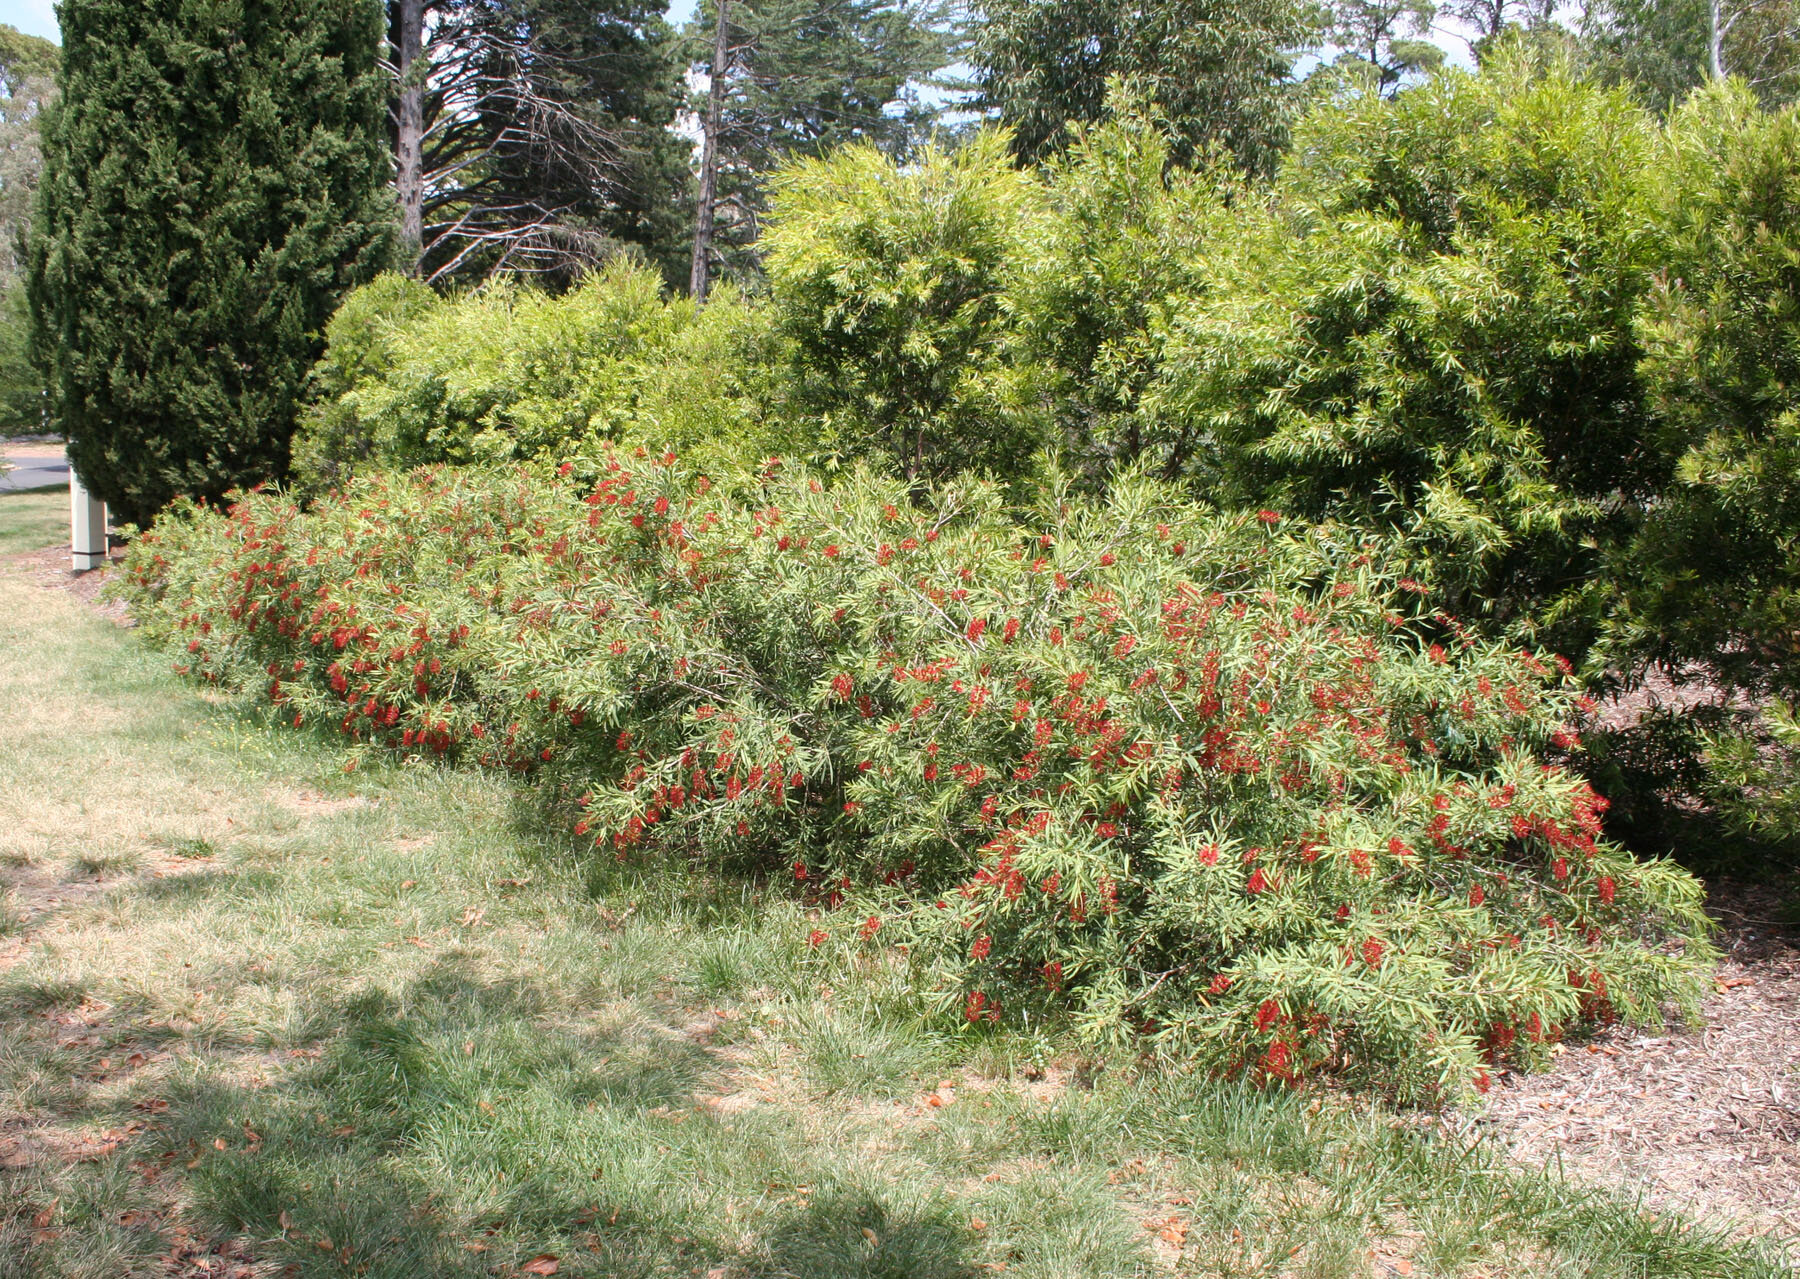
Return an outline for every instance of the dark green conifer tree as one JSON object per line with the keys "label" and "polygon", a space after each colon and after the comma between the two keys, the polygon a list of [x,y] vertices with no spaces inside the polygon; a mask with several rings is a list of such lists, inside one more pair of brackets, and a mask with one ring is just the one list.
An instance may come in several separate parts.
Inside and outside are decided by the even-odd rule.
{"label": "dark green conifer tree", "polygon": [[384,120],[388,87],[377,66],[384,19],[380,0],[63,0],[60,99],[45,118],[44,161],[29,262],[34,356],[46,376],[53,420],[66,433],[76,471],[122,518],[142,523],[177,493],[215,497],[232,487],[281,477],[306,373],[321,351],[323,327],[343,294],[390,264],[395,236],[395,208]]}

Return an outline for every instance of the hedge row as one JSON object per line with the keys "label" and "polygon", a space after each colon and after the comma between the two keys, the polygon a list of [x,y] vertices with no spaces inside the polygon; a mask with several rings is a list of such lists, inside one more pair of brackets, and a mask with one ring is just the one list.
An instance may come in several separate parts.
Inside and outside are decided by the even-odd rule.
{"label": "hedge row", "polygon": [[1375,1081],[1413,1096],[1481,1088],[1495,1063],[1530,1061],[1547,1041],[1603,1019],[1658,1020],[1667,1001],[1692,1009],[1711,953],[1697,883],[1670,863],[1639,863],[1599,837],[1600,797],[1540,753],[1567,744],[1577,696],[1551,659],[1474,640],[1376,540],[1332,526],[1296,527],[1273,511],[1222,517],[1144,479],[1125,479],[1101,502],[1048,483],[1025,511],[973,480],[918,494],[868,474],[825,485],[779,465],[716,482],[664,459],[609,457],[596,477],[450,469],[367,476],[305,512],[281,494],[246,494],[227,510],[176,508],[132,546],[125,591],[145,634],[170,646],[183,673],[260,693],[295,724],[327,723],[363,750],[461,758],[567,788],[577,831],[610,858],[698,858],[778,876],[818,909],[809,941],[847,963],[861,947],[906,955],[938,1016],[965,1025],[1068,1019],[1090,1036],[1152,1043],[1220,1070]]}

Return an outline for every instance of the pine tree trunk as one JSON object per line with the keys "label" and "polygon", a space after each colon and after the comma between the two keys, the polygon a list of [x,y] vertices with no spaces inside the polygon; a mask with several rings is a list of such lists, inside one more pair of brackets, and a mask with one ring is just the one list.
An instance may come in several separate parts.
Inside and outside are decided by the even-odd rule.
{"label": "pine tree trunk", "polygon": [[697,203],[695,234],[690,274],[690,292],[696,301],[703,301],[707,292],[715,218],[718,145],[727,61],[729,55],[727,15],[730,0],[718,0],[714,49],[711,67],[707,112],[705,121]]}
{"label": "pine tree trunk", "polygon": [[400,85],[397,108],[396,149],[396,187],[401,208],[404,249],[410,268],[416,272],[423,249],[423,185],[422,158],[424,86],[417,65],[423,53],[424,0],[398,0],[397,62]]}

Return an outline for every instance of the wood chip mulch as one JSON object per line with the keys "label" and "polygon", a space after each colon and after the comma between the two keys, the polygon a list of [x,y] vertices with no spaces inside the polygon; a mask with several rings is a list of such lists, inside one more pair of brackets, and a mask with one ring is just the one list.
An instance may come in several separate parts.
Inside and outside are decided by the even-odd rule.
{"label": "wood chip mulch", "polygon": [[1783,920],[1783,902],[1775,891],[1754,885],[1714,883],[1709,907],[1721,926],[1718,942],[1725,955],[1703,1009],[1703,1029],[1693,1033],[1679,1023],[1655,1033],[1629,1029],[1605,1030],[1589,1044],[1567,1044],[1544,1074],[1501,1076],[1473,1122],[1527,1163],[1560,1163],[1571,1176],[1642,1193],[1652,1208],[1666,1207],[1776,1240],[1800,1242],[1800,927]]}

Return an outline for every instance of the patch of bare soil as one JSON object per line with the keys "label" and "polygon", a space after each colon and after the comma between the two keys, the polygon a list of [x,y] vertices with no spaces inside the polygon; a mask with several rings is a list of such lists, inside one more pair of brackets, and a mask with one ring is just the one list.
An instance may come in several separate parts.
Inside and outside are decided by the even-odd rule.
{"label": "patch of bare soil", "polygon": [[[109,567],[77,573],[70,568],[70,548],[66,545],[12,555],[0,560],[5,569],[27,576],[45,589],[64,590],[91,607],[94,611],[122,626],[131,626],[123,604],[117,601],[101,601],[99,595],[114,571]],[[110,558],[113,565],[123,559],[123,548],[113,548]]]}
{"label": "patch of bare soil", "polygon": [[1775,893],[1758,885],[1713,884],[1711,909],[1721,925],[1720,944],[1724,954],[1698,1033],[1676,1025],[1656,1034],[1620,1029],[1601,1033],[1591,1045],[1568,1046],[1545,1074],[1502,1076],[1475,1122],[1509,1146],[1515,1158],[1536,1165],[1557,1161],[1578,1177],[1641,1192],[1650,1204],[1735,1223],[1750,1232],[1800,1240],[1800,929],[1780,922],[1781,902]]}

